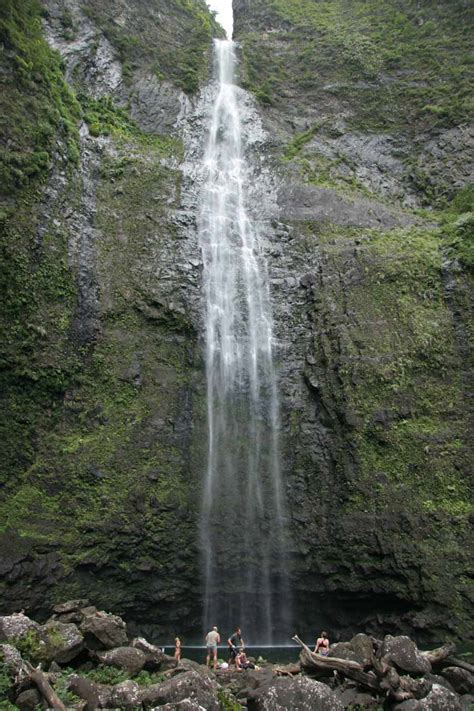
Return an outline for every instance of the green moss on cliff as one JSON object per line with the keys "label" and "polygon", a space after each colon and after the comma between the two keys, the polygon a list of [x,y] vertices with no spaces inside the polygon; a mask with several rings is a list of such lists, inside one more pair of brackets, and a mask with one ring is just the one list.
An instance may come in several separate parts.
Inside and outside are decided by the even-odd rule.
{"label": "green moss on cliff", "polygon": [[202,80],[208,76],[210,60],[210,49],[212,37],[223,37],[223,31],[210,12],[204,0],[173,0],[169,2],[145,2],[128,13],[125,21],[123,16],[118,19],[116,9],[112,0],[83,0],[84,11],[104,33],[111,43],[118,51],[126,78],[130,78],[134,70],[145,65],[153,70],[160,79],[167,78],[188,93],[196,92]]}
{"label": "green moss on cliff", "polygon": [[[472,78],[469,54],[470,34],[470,7],[460,0],[453,2],[417,3],[412,0],[382,3],[372,0],[350,3],[339,0],[316,2],[312,0],[258,0],[252,11],[254,25],[244,25],[238,34],[242,41],[244,82],[259,96],[263,93],[267,102],[278,102],[297,91],[332,106],[336,100],[347,115],[350,124],[357,128],[371,128],[375,130],[391,130],[396,126],[408,129],[416,123],[418,127],[447,126],[467,121],[472,108],[469,85]],[[265,32],[255,32],[256,25]]]}
{"label": "green moss on cliff", "polygon": [[[324,400],[336,399],[345,419],[360,469],[351,483],[350,507],[374,512],[397,507],[418,511],[445,511],[451,514],[469,513],[468,456],[469,438],[459,357],[452,314],[445,300],[442,266],[444,260],[442,234],[439,229],[408,229],[389,232],[358,231],[356,242],[334,229],[330,240],[321,244],[324,272],[343,274],[348,249],[354,249],[357,277],[341,283],[323,282],[316,307],[318,361],[335,369],[334,378],[329,370],[321,379]],[[333,315],[326,323],[328,312]]]}
{"label": "green moss on cliff", "polygon": [[[78,134],[76,123],[80,109],[64,81],[59,56],[49,48],[42,36],[40,6],[35,0],[29,0],[20,4],[8,1],[2,5],[0,29],[3,44],[1,105],[2,121],[2,210],[0,230],[2,268],[1,287],[2,294],[1,325],[4,336],[0,353],[2,404],[1,428],[3,476],[11,476],[33,460],[32,440],[38,416],[46,411],[52,422],[59,397],[77,368],[76,355],[66,342],[75,300],[75,285],[68,263],[67,236],[63,223],[56,214],[39,215],[43,185],[51,173],[53,164],[70,178],[78,156]],[[64,198],[72,196],[67,190]]]}
{"label": "green moss on cliff", "polygon": [[6,0],[2,5],[0,17],[0,41],[3,46],[0,103],[2,141],[0,159],[0,181],[2,198],[7,198],[10,205],[13,197],[36,180],[43,178],[48,174],[59,137],[64,144],[72,159],[78,159],[76,120],[79,114],[79,107],[63,79],[60,56],[51,50],[41,35],[41,8],[38,0],[26,0],[20,4],[10,0]]}

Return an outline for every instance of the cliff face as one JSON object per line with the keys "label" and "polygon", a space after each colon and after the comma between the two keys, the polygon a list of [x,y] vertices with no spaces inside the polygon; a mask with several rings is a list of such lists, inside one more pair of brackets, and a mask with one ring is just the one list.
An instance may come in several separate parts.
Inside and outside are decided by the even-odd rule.
{"label": "cliff face", "polygon": [[294,586],[298,618],[340,629],[356,624],[373,631],[413,628],[420,638],[468,631],[469,595],[469,381],[468,346],[472,280],[472,188],[467,185],[472,168],[472,133],[467,123],[469,66],[466,62],[468,7],[466,3],[314,2],[307,0],[234,0],[236,34],[241,46],[242,83],[259,99],[264,125],[272,139],[266,145],[267,158],[279,179],[279,255],[275,261],[273,294],[281,337],[287,465],[296,561]]}
{"label": "cliff face", "polygon": [[[263,0],[234,2],[243,84],[255,96],[267,135],[256,129],[255,190],[251,197],[267,243],[281,385],[284,470],[287,474],[295,609],[301,635],[322,623],[335,631],[413,629],[423,638],[468,634],[469,593],[468,388],[469,299],[472,262],[467,113],[467,3],[358,3]],[[97,605],[116,610],[141,629],[154,624],[164,634],[195,631],[200,625],[196,509],[206,450],[205,397],[200,290],[201,262],[195,231],[197,192],[189,162],[198,157],[206,120],[193,93],[209,77],[211,36],[220,32],[201,1],[117,2],[86,0],[29,0],[23,3],[7,2],[2,10],[2,114],[9,118],[2,139],[2,250],[4,270],[2,371],[1,593],[8,611],[22,604],[38,615],[61,597],[87,596]]]}
{"label": "cliff face", "polygon": [[7,609],[21,604],[40,613],[59,597],[83,594],[123,611],[131,620],[159,625],[170,634],[177,618],[185,630],[199,622],[199,600],[193,591],[198,573],[195,529],[196,479],[203,468],[205,392],[196,310],[189,308],[194,294],[198,300],[199,263],[183,250],[183,231],[189,218],[180,212],[182,138],[169,132],[187,106],[198,81],[208,78],[212,35],[220,32],[202,1],[162,3],[47,2],[7,3],[2,21],[4,98],[3,114],[10,119],[2,148],[6,175],[3,242],[5,273],[4,323],[7,335],[2,356],[2,598]]}

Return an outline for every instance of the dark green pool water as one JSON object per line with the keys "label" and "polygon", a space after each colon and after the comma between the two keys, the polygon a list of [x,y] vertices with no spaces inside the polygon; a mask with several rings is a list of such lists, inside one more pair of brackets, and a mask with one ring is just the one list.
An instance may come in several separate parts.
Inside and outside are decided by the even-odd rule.
{"label": "dark green pool water", "polygon": [[[254,657],[256,660],[259,656],[271,663],[285,664],[298,661],[300,648],[297,646],[271,647],[253,646],[246,646],[246,653],[248,657]],[[201,663],[205,663],[206,657],[206,648],[197,646],[182,646],[182,657]],[[218,659],[222,661],[228,661],[229,655],[227,646],[223,645],[218,648]],[[174,652],[174,646],[164,646],[165,653],[172,655]]]}

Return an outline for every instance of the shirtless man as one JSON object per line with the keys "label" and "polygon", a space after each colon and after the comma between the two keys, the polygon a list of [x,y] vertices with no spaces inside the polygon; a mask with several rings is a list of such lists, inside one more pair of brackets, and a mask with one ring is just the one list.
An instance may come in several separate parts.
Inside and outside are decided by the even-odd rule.
{"label": "shirtless man", "polygon": [[220,636],[218,632],[218,629],[215,625],[212,630],[207,634],[205,640],[207,649],[206,666],[209,667],[211,655],[213,656],[213,667],[215,671],[217,668],[217,645],[220,644]]}
{"label": "shirtless man", "polygon": [[317,639],[316,644],[314,651],[316,653],[318,653],[324,656],[327,656],[329,649],[329,641],[327,636],[327,632],[322,631],[320,637]]}

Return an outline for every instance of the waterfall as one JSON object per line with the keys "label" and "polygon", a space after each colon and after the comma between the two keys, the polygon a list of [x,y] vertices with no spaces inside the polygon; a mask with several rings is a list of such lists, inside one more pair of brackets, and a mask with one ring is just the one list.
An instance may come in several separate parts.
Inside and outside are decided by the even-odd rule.
{"label": "waterfall", "polygon": [[248,207],[249,166],[245,156],[246,138],[240,113],[239,99],[243,93],[235,84],[235,44],[229,40],[215,40],[215,61],[218,80],[212,108],[208,141],[203,161],[204,178],[198,227],[203,260],[203,281],[205,311],[208,437],[208,457],[201,511],[201,537],[204,583],[204,624],[207,628],[217,623],[225,636],[240,624],[245,640],[268,644],[288,637],[290,609],[285,558],[285,510],[279,458],[279,402],[273,355],[273,329],[267,272],[256,223]]}

